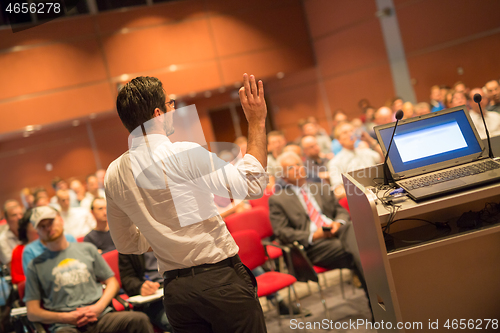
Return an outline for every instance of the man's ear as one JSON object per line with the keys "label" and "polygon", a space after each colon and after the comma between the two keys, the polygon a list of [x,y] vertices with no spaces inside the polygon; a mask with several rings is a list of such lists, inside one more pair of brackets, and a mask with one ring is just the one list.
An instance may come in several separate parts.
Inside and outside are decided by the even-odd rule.
{"label": "man's ear", "polygon": [[153,115],[153,117],[157,117],[163,115],[164,113],[163,111],[158,108],[155,108]]}

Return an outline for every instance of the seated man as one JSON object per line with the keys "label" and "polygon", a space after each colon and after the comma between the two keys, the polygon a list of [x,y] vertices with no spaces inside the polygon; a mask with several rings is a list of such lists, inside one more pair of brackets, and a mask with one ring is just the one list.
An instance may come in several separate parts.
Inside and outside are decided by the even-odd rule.
{"label": "seated man", "polygon": [[88,204],[89,209],[81,207],[70,207],[70,195],[68,190],[58,190],[56,194],[60,208],[60,214],[63,219],[66,228],[65,232],[69,233],[76,238],[85,236],[92,230],[95,228],[96,222],[89,210],[93,199]]}
{"label": "seated man", "polygon": [[305,165],[307,172],[307,177],[308,181],[315,182],[329,182],[329,176],[327,167],[328,159],[324,158],[321,153],[320,148],[315,137],[311,136],[304,136],[301,140],[301,145],[303,149],[304,153],[306,157]]}
{"label": "seated man", "polygon": [[21,243],[18,237],[18,224],[23,215],[23,211],[21,205],[15,200],[7,200],[3,206],[3,213],[7,223],[8,227],[3,230],[0,234],[0,265],[6,265],[10,266],[12,256],[12,252],[15,247]]}
{"label": "seated man", "polygon": [[[119,254],[119,267],[122,287],[129,297],[137,295],[148,296],[154,294],[163,284],[163,278],[159,273],[157,260],[153,252],[148,252],[140,255],[128,254]],[[142,311],[148,316],[152,323],[163,331],[173,331],[168,321],[163,304],[162,298],[158,298],[158,300],[141,305],[135,305],[134,310]]]}
{"label": "seated man", "polygon": [[[66,333],[91,332],[154,332],[147,316],[139,312],[113,312],[108,305],[119,290],[119,285],[112,271],[93,245],[88,243],[69,243],[63,235],[63,222],[57,211],[49,207],[38,207],[33,210],[30,220],[48,249],[30,263],[26,272],[26,278],[25,301],[29,320],[50,325],[50,332]],[[106,285],[104,292],[101,283]]]}
{"label": "seated man", "polygon": [[[286,245],[297,241],[304,246],[307,255],[313,264],[322,267],[331,269],[338,268],[349,268],[354,270],[366,291],[356,242],[349,215],[346,210],[339,205],[328,185],[319,183],[308,183],[306,179],[306,171],[300,158],[295,153],[287,152],[281,155],[278,160],[283,169],[285,181],[288,185],[269,198],[270,211],[270,218],[275,235]],[[322,227],[330,227],[329,231]]]}
{"label": "seated man", "polygon": [[101,197],[97,197],[92,201],[91,206],[91,211],[94,218],[96,222],[96,228],[88,233],[84,238],[84,242],[88,242],[93,244],[97,247],[99,252],[102,254],[116,249],[111,237],[107,220],[107,207],[106,200]]}
{"label": "seated man", "polygon": [[356,137],[354,134],[354,127],[349,123],[340,123],[335,129],[335,138],[339,141],[343,148],[340,153],[336,155],[333,159],[328,162],[328,169],[330,176],[330,184],[338,201],[346,196],[341,174],[375,165],[383,160],[383,154],[381,149],[376,140],[370,137],[366,132],[362,132],[360,137],[362,145],[355,147]]}

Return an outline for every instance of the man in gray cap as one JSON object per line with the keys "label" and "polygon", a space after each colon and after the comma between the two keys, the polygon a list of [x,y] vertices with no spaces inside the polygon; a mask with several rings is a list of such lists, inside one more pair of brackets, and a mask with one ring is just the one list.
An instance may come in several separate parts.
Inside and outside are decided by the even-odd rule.
{"label": "man in gray cap", "polygon": [[[30,220],[47,248],[44,252],[29,263],[28,268],[25,272],[26,278],[25,301],[29,320],[46,324],[50,324],[50,332],[66,333],[91,332],[154,332],[146,314],[138,312],[113,312],[109,304],[119,289],[119,285],[113,273],[94,245],[89,243],[69,243],[63,233],[63,222],[58,212],[47,205],[33,209]],[[103,292],[101,283],[107,286]],[[43,309],[40,305],[43,300]]]}

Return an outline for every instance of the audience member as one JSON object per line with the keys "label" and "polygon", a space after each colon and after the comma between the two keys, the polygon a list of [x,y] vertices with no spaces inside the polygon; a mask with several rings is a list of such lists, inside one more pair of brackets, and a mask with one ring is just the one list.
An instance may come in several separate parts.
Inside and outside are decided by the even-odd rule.
{"label": "audience member", "polygon": [[104,189],[104,183],[105,173],[106,173],[105,169],[98,169],[95,174],[97,178],[98,182],[99,189],[105,190]]}
{"label": "audience member", "polygon": [[318,133],[322,135],[324,135],[328,136],[328,134],[326,130],[322,127],[320,126],[318,121],[316,117],[312,116],[310,116],[306,118],[306,122],[312,123],[316,125]]}
{"label": "audience member", "polygon": [[[287,152],[280,156],[278,160],[284,171],[284,179],[287,185],[269,198],[271,224],[274,232],[281,242],[285,244],[290,244],[297,241],[304,246],[307,256],[314,265],[327,268],[349,268],[354,270],[359,277],[365,287],[360,260],[353,229],[348,212],[341,207],[327,184],[315,183],[308,183],[306,179],[306,172],[301,160],[297,155],[291,152]],[[322,229],[329,226],[330,230]],[[345,125],[340,125],[336,128],[342,127]]]}
{"label": "audience member", "polygon": [[[128,296],[137,296],[135,295],[148,296],[153,295],[163,284],[163,278],[159,273],[157,260],[153,252],[147,252],[141,255],[129,254],[119,254],[119,266],[120,276],[122,283],[122,287]],[[144,312],[149,318],[152,323],[163,331],[172,331],[172,327],[169,324],[161,297],[158,300],[141,305],[134,306],[134,310]]]}
{"label": "audience member", "polygon": [[[70,190],[74,192],[76,196],[78,207],[81,207],[81,202],[89,195],[90,195],[86,190],[85,188],[79,180],[75,179],[74,179],[70,181]],[[90,205],[86,208],[90,209]]]}
{"label": "audience member", "polygon": [[485,85],[486,94],[489,100],[489,104],[487,108],[488,111],[494,111],[500,113],[500,86],[498,81],[496,80],[490,80],[492,81],[488,81]]}
{"label": "audience member", "polygon": [[21,200],[22,203],[25,209],[29,209],[34,207],[34,197],[32,192],[30,188],[26,187],[22,189],[20,194]]}
{"label": "audience member", "polygon": [[[381,107],[374,112],[374,117],[373,122],[375,126],[383,125],[394,121],[394,115],[390,108],[386,107]],[[372,138],[376,139],[376,135],[373,129],[369,133]]]}
{"label": "audience member", "polygon": [[408,119],[414,117],[414,107],[412,103],[410,102],[405,102],[403,105],[401,110],[404,112],[404,119]]}
{"label": "audience member", "polygon": [[267,147],[268,153],[267,166],[267,170],[270,175],[276,178],[277,176],[279,177],[280,168],[277,162],[277,157],[282,153],[284,148],[286,144],[286,140],[284,134],[279,131],[272,131],[267,134]]}
{"label": "audience member", "polygon": [[[239,148],[240,151],[238,153],[242,152],[241,153],[241,157],[242,157],[246,154],[247,148],[247,139],[245,136],[241,136],[237,138],[236,139],[234,142]],[[236,153],[235,155],[237,155]]]}
{"label": "audience member", "polygon": [[[51,184],[55,192],[59,190],[69,190],[69,186],[67,182],[63,179],[59,177],[54,177],[51,183]],[[70,201],[70,206],[73,207],[78,207],[79,205],[77,200],[76,195],[73,191],[69,191]],[[50,198],[50,205],[55,208],[59,210],[60,210],[59,204],[57,203],[58,199],[56,195],[54,195],[54,196]]]}
{"label": "audience member", "polygon": [[376,140],[372,138],[364,131],[361,135],[361,140],[366,142],[370,148],[355,148],[356,139],[354,135],[354,127],[349,123],[343,123],[338,125],[335,131],[335,138],[339,141],[343,148],[340,153],[335,156],[328,164],[328,169],[330,177],[330,183],[338,200],[346,196],[341,175],[343,173],[371,166],[382,161],[383,155],[381,149]]}
{"label": "audience member", "polygon": [[[24,273],[26,274],[27,268],[29,263],[35,258],[41,254],[47,249],[45,240],[38,238],[25,246],[22,256],[22,264]],[[76,242],[76,239],[70,234],[65,234],[66,240],[71,243]],[[49,206],[41,206],[44,207],[48,207],[51,209],[56,210]],[[59,213],[58,214],[60,217]]]}
{"label": "audience member", "polygon": [[396,97],[391,101],[391,105],[390,106],[393,114],[394,114],[399,110],[403,109],[404,102],[402,98],[400,97]]}
{"label": "audience member", "polygon": [[[32,211],[31,222],[37,231],[41,240],[47,245],[47,250],[34,259],[27,267],[26,275],[25,301],[27,308],[27,313],[29,321],[40,322],[50,325],[49,331],[61,333],[96,332],[132,332],[136,333],[154,332],[149,320],[142,312],[113,312],[109,304],[119,289],[119,285],[112,271],[94,246],[88,243],[69,243],[63,235],[63,222],[57,211],[50,207],[37,207]],[[101,283],[106,286],[104,292]]]}
{"label": "audience member", "polygon": [[12,254],[13,249],[21,243],[19,239],[18,234],[19,221],[23,216],[23,210],[21,206],[18,201],[14,200],[7,200],[4,204],[2,208],[3,214],[7,222],[8,228],[4,229],[0,235],[0,263],[3,265],[10,265]]}
{"label": "audience member", "polygon": [[322,158],[319,146],[315,137],[311,136],[304,136],[301,141],[301,145],[305,156],[306,157],[305,166],[307,173],[306,177],[308,181],[313,182],[320,182],[324,181],[329,182],[329,176],[327,166],[329,160],[323,157]]}
{"label": "audience member", "polygon": [[289,143],[287,143],[287,144],[283,150],[283,152],[290,151],[294,152],[295,153],[301,157],[303,159],[304,159],[303,152],[301,145],[291,142]]}
{"label": "audience member", "polygon": [[96,222],[89,210],[82,207],[70,207],[69,191],[65,190],[58,190],[56,194],[60,208],[60,214],[64,222],[66,228],[66,232],[76,238],[85,236],[92,230],[95,228]]}
{"label": "audience member", "polygon": [[[491,137],[500,135],[500,114],[493,111],[489,111],[485,108],[488,103],[488,99],[483,96],[483,97],[480,103],[482,108],[485,121],[488,130]],[[474,101],[471,105],[470,116],[476,128],[481,139],[486,139],[486,133],[483,121],[481,115],[479,107]],[[480,88],[475,88],[470,91],[470,98],[473,99],[473,96],[477,93],[484,96],[484,91]]]}
{"label": "audience member", "polygon": [[439,111],[445,109],[444,101],[444,97],[442,89],[437,85],[435,85],[431,87],[430,101],[431,108],[432,106],[431,112],[434,112]]}
{"label": "audience member", "polygon": [[302,127],[302,136],[313,136],[317,139],[317,143],[319,147],[321,152],[325,158],[330,159],[334,156],[330,150],[332,140],[329,136],[320,134],[318,130],[317,125],[313,123],[307,122]]}
{"label": "audience member", "polygon": [[417,103],[414,108],[414,116],[420,116],[426,114],[431,113],[431,111],[429,103],[423,102],[419,102],[421,103]]}
{"label": "audience member", "polygon": [[457,81],[453,86],[453,90],[456,91],[463,93],[466,97],[468,96],[469,92],[469,88],[461,81]]}
{"label": "audience member", "polygon": [[48,193],[46,189],[42,187],[39,187],[34,190],[34,206],[36,207],[49,205],[50,201]]}
{"label": "audience member", "polygon": [[97,178],[95,174],[91,174],[86,177],[86,187],[87,191],[85,195],[85,198],[81,200],[80,205],[81,207],[86,208],[89,210],[92,202],[96,197],[100,197],[105,198],[105,194],[103,189],[99,188],[99,183]]}
{"label": "audience member", "polygon": [[96,222],[96,227],[85,236],[84,239],[85,242],[89,242],[95,245],[100,253],[105,253],[116,249],[111,237],[107,220],[107,209],[106,200],[100,197],[96,197],[93,201],[91,205],[91,211],[94,218]]}
{"label": "audience member", "polygon": [[24,270],[22,264],[22,256],[26,245],[38,239],[38,234],[36,230],[33,226],[30,221],[32,209],[28,209],[25,213],[19,223],[18,231],[20,243],[12,252],[11,269],[11,276],[13,284],[17,284],[25,280]]}
{"label": "audience member", "polygon": [[346,115],[342,109],[337,109],[333,114],[332,119],[332,123],[331,134],[330,136],[332,140],[334,137],[334,131],[337,125],[348,120],[347,116]]}

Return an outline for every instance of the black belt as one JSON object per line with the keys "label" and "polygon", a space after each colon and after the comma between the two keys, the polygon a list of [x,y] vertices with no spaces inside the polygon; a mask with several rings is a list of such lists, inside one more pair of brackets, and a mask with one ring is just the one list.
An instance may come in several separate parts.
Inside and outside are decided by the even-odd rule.
{"label": "black belt", "polygon": [[238,255],[225,259],[217,263],[211,264],[204,264],[187,268],[165,271],[163,275],[164,279],[173,279],[179,277],[193,275],[191,276],[222,267],[233,266],[237,263],[242,263]]}

